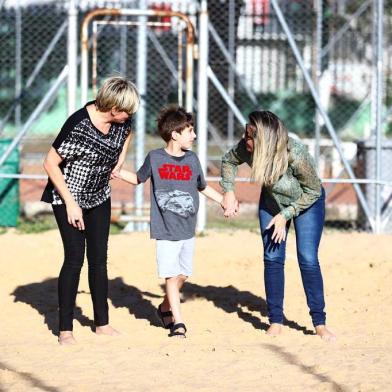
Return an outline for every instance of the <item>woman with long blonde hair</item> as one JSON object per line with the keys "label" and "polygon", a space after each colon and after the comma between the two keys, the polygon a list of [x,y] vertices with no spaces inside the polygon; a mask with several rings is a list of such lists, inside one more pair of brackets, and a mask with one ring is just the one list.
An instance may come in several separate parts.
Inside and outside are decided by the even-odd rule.
{"label": "woman with long blonde hair", "polygon": [[322,276],[318,259],[318,250],[323,228],[325,212],[325,193],[317,174],[314,162],[307,149],[301,142],[290,137],[282,121],[270,111],[255,111],[249,114],[249,122],[246,126],[244,136],[237,144],[222,157],[221,183],[224,193],[225,216],[229,217],[237,214],[238,206],[234,191],[234,184],[238,166],[246,162],[251,168],[251,178],[262,186],[259,207],[259,218],[264,250],[264,277],[268,315],[270,324],[267,334],[278,335],[282,332],[284,287],[284,268],[287,233],[292,220],[295,228],[298,260],[303,284],[311,316],[317,335],[326,340],[335,340],[335,335],[326,328],[326,318]]}

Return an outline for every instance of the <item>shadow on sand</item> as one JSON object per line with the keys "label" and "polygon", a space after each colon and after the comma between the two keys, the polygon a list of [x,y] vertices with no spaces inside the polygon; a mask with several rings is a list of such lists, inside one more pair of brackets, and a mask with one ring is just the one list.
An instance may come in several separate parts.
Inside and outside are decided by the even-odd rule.
{"label": "shadow on sand", "polygon": [[[50,278],[41,282],[26,284],[27,285],[18,286],[11,295],[15,297],[13,302],[22,302],[28,304],[44,317],[44,322],[52,333],[57,336],[58,334],[58,313],[57,278]],[[80,307],[76,306],[74,312],[74,317],[82,326],[86,326],[92,328],[93,324],[93,321],[83,314]]]}
{"label": "shadow on sand", "polygon": [[[14,302],[21,302],[29,305],[44,317],[44,322],[52,333],[57,336],[58,334],[58,313],[57,278],[51,278],[40,282],[19,286],[10,294],[14,297]],[[122,278],[119,277],[109,280],[109,293],[108,297],[111,301],[114,307],[119,308],[124,307],[128,309],[129,313],[133,315],[138,319],[145,319],[149,321],[151,325],[158,327],[160,324],[157,319],[156,314],[156,307],[145,297],[154,298],[161,298],[161,296],[147,292],[143,292],[133,286],[127,285]],[[74,319],[78,321],[82,326],[94,329],[94,322],[88,317],[84,315],[80,307],[76,306],[74,312]],[[78,294],[89,294],[89,292],[79,290]]]}
{"label": "shadow on sand", "polygon": [[[250,313],[257,312],[263,317],[267,317],[267,307],[265,299],[259,297],[248,291],[243,291],[239,290],[233,286],[222,287],[209,285],[210,286],[202,286],[192,283],[186,282],[183,287],[183,296],[184,300],[191,300],[195,298],[204,298],[214,303],[214,305],[228,313],[237,313],[238,317],[244,321],[252,324],[255,329],[267,330],[269,325],[258,318]],[[290,320],[284,317],[284,325],[301,332],[306,335],[310,335],[315,334],[314,331],[310,330],[294,321]]]}

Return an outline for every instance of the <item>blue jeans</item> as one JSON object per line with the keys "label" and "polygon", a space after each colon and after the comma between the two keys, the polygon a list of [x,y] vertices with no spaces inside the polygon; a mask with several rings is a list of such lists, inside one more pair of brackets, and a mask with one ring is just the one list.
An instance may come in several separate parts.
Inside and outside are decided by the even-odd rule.
{"label": "blue jeans", "polygon": [[[318,249],[323,229],[325,213],[325,192],[322,188],[322,194],[316,202],[293,219],[296,237],[297,255],[304,289],[312,321],[314,326],[324,325],[326,319],[323,286],[323,282],[318,257]],[[274,227],[268,230],[265,228],[271,220],[280,210],[268,199],[262,194],[260,198],[259,211],[259,218],[264,250],[264,277],[268,315],[270,323],[283,323],[284,276],[284,268],[286,248],[286,240],[277,245],[271,239]],[[291,220],[286,227],[288,232]]]}

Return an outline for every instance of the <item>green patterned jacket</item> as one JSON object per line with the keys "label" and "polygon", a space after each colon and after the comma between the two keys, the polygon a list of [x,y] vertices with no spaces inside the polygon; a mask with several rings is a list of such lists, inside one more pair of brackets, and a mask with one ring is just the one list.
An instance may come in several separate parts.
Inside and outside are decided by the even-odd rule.
{"label": "green patterned jacket", "polygon": [[[307,147],[299,141],[289,137],[288,145],[289,155],[289,162],[287,170],[273,186],[264,186],[263,193],[263,198],[272,198],[279,208],[282,215],[288,220],[299,215],[299,213],[312,205],[321,196],[321,182],[316,170],[315,162],[308,151]],[[227,152],[222,158],[221,174],[222,178],[220,184],[225,192],[234,190],[234,184],[239,165],[246,163],[252,167],[252,154],[246,150],[245,140],[241,139],[239,143]]]}

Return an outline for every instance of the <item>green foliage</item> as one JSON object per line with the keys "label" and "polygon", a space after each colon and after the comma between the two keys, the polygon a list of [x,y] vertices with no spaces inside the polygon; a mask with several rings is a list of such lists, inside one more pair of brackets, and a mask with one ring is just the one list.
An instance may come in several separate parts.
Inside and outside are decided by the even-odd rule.
{"label": "green foliage", "polygon": [[354,113],[359,107],[361,103],[357,100],[356,100],[341,96],[333,95],[331,98],[330,108],[328,112],[335,129],[340,129],[344,126],[347,121]]}
{"label": "green foliage", "polygon": [[386,127],[386,131],[385,134],[388,138],[392,138],[392,122],[389,122]]}
{"label": "green foliage", "polygon": [[[28,234],[39,233],[44,232],[50,230],[57,229],[57,225],[54,216],[50,214],[43,214],[30,219],[23,217],[19,218],[18,224],[16,230],[19,234]],[[121,234],[126,224],[122,222],[116,222],[110,224],[110,235]],[[0,235],[5,233],[8,229],[0,227]]]}
{"label": "green foliage", "polygon": [[[257,99],[259,105],[257,108],[249,99],[244,100],[244,104],[240,107],[245,115],[256,109],[270,110],[279,116],[285,124],[290,132],[294,133],[301,137],[310,137],[314,136],[315,125],[314,121],[316,108],[312,95],[309,93],[299,93],[289,90],[281,91],[276,94],[258,94]],[[330,107],[328,111],[331,121],[337,131],[341,130],[349,119],[359,107],[361,102],[357,100],[341,96],[336,95],[331,97]],[[322,132],[327,133],[326,128]]]}
{"label": "green foliage", "polygon": [[39,233],[43,232],[57,228],[57,226],[53,215],[48,215],[40,215],[32,219],[25,218],[23,217],[19,219],[17,227],[17,232],[21,234],[26,234]]}
{"label": "green foliage", "polygon": [[311,94],[307,93],[296,93],[292,91],[282,91],[277,94],[276,99],[271,105],[270,110],[279,116],[290,131],[295,133],[302,137],[312,135],[315,127],[314,123],[315,109],[315,105]]}
{"label": "green foliage", "polygon": [[209,216],[207,223],[207,229],[233,230],[237,229],[248,230],[252,232],[259,232],[259,223],[257,217],[236,218],[226,219],[228,218],[213,216]]}
{"label": "green foliage", "polygon": [[114,235],[121,234],[126,225],[126,223],[120,222],[115,222],[110,224],[110,235]]}
{"label": "green foliage", "polygon": [[287,90],[276,93],[261,94],[257,95],[258,106],[255,106],[250,99],[244,100],[244,104],[241,107],[242,111],[246,116],[252,111],[257,109],[268,110],[272,111],[280,117],[290,131],[297,134],[302,137],[313,135],[314,129],[314,125],[315,105],[311,94],[307,93],[297,93],[293,91]]}

